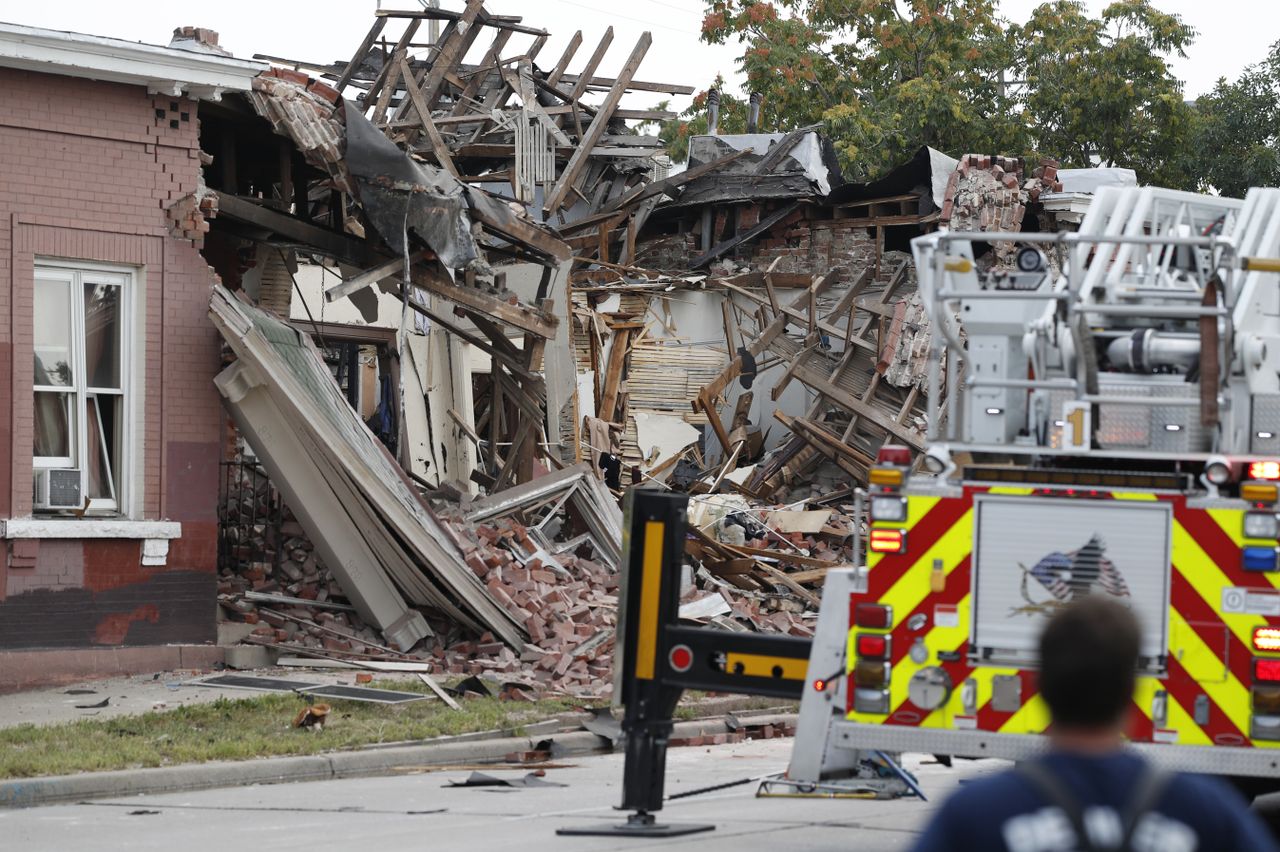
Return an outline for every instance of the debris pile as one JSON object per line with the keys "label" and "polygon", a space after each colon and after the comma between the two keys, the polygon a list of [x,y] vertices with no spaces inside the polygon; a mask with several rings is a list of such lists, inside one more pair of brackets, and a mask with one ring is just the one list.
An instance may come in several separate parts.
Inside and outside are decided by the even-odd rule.
{"label": "debris pile", "polygon": [[[718,93],[707,94],[709,133],[690,140],[688,169],[668,175],[660,141],[626,122],[664,120],[673,113],[623,102],[636,93],[693,94],[693,87],[643,81],[638,75],[652,38],[643,34],[614,78],[597,76],[614,39],[609,29],[587,55],[579,32],[545,68],[536,62],[550,34],[468,0],[462,10],[380,10],[350,59],[326,64],[275,57],[239,107],[201,114],[210,149],[202,216],[217,214],[207,240],[228,289],[216,288],[210,314],[237,359],[216,380],[238,429],[297,519],[275,518],[251,487],[249,520],[228,536],[219,598],[229,618],[256,624],[248,640],[301,656],[497,680],[522,697],[550,691],[600,697],[609,694],[623,532],[618,500],[626,486],[641,483],[691,494],[682,618],[727,629],[812,635],[826,572],[861,563],[855,493],[886,444],[924,450],[929,320],[917,291],[910,240],[937,227],[1019,229],[1063,189],[1056,163],[1046,159],[1027,176],[1021,160],[968,154],[958,161],[927,148],[874,183],[848,183],[818,126],[771,134],[758,128],[759,97],[745,135],[718,134]],[[374,326],[381,332],[379,429],[370,431],[349,374],[330,370],[310,337],[368,342]],[[324,303],[349,302],[366,324],[289,317],[299,259],[337,277],[317,290]],[[254,140],[272,156],[238,169],[236,137]],[[1010,246],[999,245],[978,262],[1007,262]]]}

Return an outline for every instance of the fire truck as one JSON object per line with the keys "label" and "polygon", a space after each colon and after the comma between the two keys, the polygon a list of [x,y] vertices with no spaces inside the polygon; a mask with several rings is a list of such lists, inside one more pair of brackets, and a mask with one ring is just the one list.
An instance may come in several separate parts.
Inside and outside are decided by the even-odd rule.
{"label": "fire truck", "polygon": [[[862,748],[1018,759],[1040,751],[1049,717],[1036,689],[1035,648],[1045,618],[1084,594],[1108,595],[1132,607],[1143,628],[1142,657],[1128,736],[1133,745],[1172,769],[1280,779],[1280,565],[1277,561],[1277,499],[1280,476],[1280,277],[1280,190],[1252,190],[1244,202],[1151,188],[1100,191],[1075,235],[936,233],[914,240],[913,251],[931,324],[929,436],[920,471],[903,448],[885,447],[870,475],[866,570],[850,594],[843,736]],[[1015,261],[983,267],[984,257]]]}
{"label": "fire truck", "polygon": [[1044,620],[1081,595],[1108,595],[1132,607],[1144,630],[1129,736],[1131,746],[1165,768],[1220,774],[1280,787],[1280,221],[1280,189],[1253,189],[1243,201],[1151,188],[1109,188],[1098,191],[1077,233],[938,232],[912,241],[920,292],[929,316],[928,430],[925,453],[883,446],[858,505],[867,518],[863,567],[828,572],[815,637],[805,640],[693,628],[677,622],[684,497],[636,492],[629,500],[615,698],[626,705],[627,755],[623,807],[637,812],[620,831],[650,832],[662,800],[662,771],[671,709],[686,687],[801,697],[794,753],[785,775],[762,784],[761,791],[811,795],[894,795],[918,789],[894,760],[900,752],[1020,760],[1045,750],[1048,713],[1036,690],[1036,643]]}

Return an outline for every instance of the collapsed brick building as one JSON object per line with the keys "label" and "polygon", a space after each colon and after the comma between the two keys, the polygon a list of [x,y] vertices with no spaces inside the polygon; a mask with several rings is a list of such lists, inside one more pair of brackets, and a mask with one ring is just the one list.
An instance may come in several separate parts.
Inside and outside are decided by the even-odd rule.
{"label": "collapsed brick building", "polygon": [[[621,475],[695,493],[709,530],[690,542],[689,617],[808,636],[824,571],[853,561],[849,497],[884,442],[922,448],[926,318],[916,291],[909,240],[936,227],[1059,227],[1088,203],[1063,190],[1050,160],[1026,176],[1019,160],[969,155],[958,161],[926,148],[873,184],[847,184],[819,129],[694,137],[687,170],[663,176],[660,141],[624,124],[673,116],[620,105],[629,91],[691,94],[692,87],[634,80],[651,38],[644,33],[617,79],[594,76],[610,32],[578,74],[568,73],[581,33],[549,70],[532,62],[549,34],[469,0],[464,11],[380,12],[351,61],[323,64],[271,59],[275,67],[229,58],[210,31],[185,27],[166,48],[0,24],[0,79],[11,93],[0,129],[0,156],[19,167],[1,175],[0,297],[12,316],[4,339],[14,368],[0,382],[8,408],[0,515],[6,549],[0,584],[0,690],[39,677],[206,665],[223,660],[218,631],[254,644],[241,661],[269,661],[281,653],[330,654],[336,662],[410,658],[452,674],[532,671],[525,683],[603,696],[612,646],[610,607],[619,561]],[[429,54],[413,55],[418,25],[432,15],[446,26]],[[481,31],[494,37],[481,66],[463,62]]]}

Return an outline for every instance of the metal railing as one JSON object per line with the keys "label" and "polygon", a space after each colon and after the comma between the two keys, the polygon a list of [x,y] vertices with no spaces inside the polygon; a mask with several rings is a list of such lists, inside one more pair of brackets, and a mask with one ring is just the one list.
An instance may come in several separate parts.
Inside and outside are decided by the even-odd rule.
{"label": "metal railing", "polygon": [[264,468],[254,459],[221,462],[218,513],[218,566],[220,570],[238,573],[248,569],[253,562],[265,562],[277,567],[283,558],[284,539],[281,530],[284,519],[284,502]]}

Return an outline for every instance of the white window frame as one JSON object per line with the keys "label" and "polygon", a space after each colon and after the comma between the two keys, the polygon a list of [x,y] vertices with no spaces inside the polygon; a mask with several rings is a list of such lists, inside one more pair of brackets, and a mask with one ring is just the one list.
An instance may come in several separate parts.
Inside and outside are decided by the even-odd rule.
{"label": "white window frame", "polygon": [[[68,394],[75,400],[71,428],[73,435],[72,457],[33,456],[33,470],[79,466],[81,481],[81,493],[87,495],[89,488],[89,459],[88,411],[90,396],[96,405],[99,396],[120,396],[120,421],[117,439],[119,457],[113,469],[108,464],[108,475],[113,481],[115,499],[92,498],[86,514],[116,516],[128,514],[133,498],[135,438],[134,355],[138,347],[134,345],[135,328],[139,327],[135,305],[140,278],[137,268],[86,262],[37,259],[33,272],[33,299],[37,280],[64,280],[70,292],[74,387]],[[105,282],[120,288],[119,309],[120,389],[90,387],[86,361],[84,285]],[[65,386],[33,385],[32,406],[35,392],[47,391],[68,393]]]}

